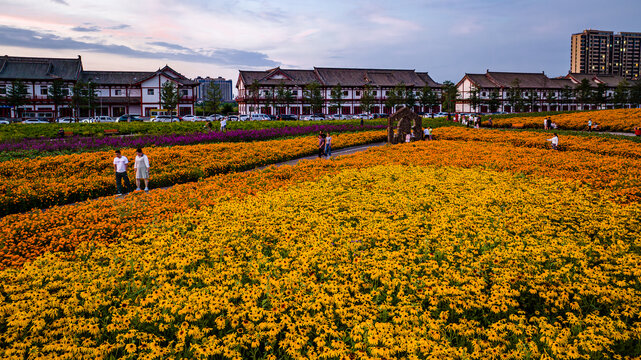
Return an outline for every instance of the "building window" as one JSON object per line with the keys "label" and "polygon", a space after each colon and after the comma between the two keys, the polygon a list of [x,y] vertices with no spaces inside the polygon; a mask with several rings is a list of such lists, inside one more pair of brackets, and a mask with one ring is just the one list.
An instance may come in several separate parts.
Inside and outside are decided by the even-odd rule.
{"label": "building window", "polygon": [[6,85],[0,85],[0,95],[5,95],[6,93]]}
{"label": "building window", "polygon": [[62,88],[62,92],[64,96],[69,96],[69,94],[70,92],[68,88],[64,88],[63,90]]}
{"label": "building window", "polygon": [[360,91],[356,91],[355,94],[356,96],[360,96]]}
{"label": "building window", "polygon": [[348,91],[343,91],[343,95],[346,96],[348,96]]}
{"label": "building window", "polygon": [[116,89],[115,91],[114,89],[114,94],[118,96],[118,95],[122,95],[122,90],[120,89]]}
{"label": "building window", "polygon": [[481,96],[485,97],[486,96],[486,92],[482,92],[481,95]]}
{"label": "building window", "polygon": [[296,97],[297,95],[298,97],[298,91],[296,90],[292,90],[291,92],[292,96]]}
{"label": "building window", "polygon": [[147,95],[154,95],[154,89],[147,89]]}
{"label": "building window", "polygon": [[180,90],[181,97],[182,96],[188,96],[188,90],[184,89],[186,90]]}
{"label": "building window", "polygon": [[48,88],[44,87],[41,87],[40,90],[40,94],[43,95],[47,95],[48,93]]}

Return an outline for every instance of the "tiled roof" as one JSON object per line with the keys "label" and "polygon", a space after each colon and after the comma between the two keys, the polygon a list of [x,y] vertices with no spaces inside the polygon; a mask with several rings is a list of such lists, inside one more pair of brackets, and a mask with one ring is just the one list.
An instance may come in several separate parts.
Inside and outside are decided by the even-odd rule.
{"label": "tiled roof", "polygon": [[592,87],[596,87],[600,82],[604,83],[607,86],[612,88],[617,87],[620,82],[626,80],[630,85],[631,81],[623,77],[608,75],[587,74],[573,73],[569,73],[566,78],[574,81],[573,84],[580,83],[583,79],[587,79]]}
{"label": "tiled roof", "polygon": [[490,80],[486,75],[487,74],[466,74],[465,76],[475,83],[478,87],[483,88],[499,88],[499,86]]}
{"label": "tiled roof", "polygon": [[442,84],[436,82],[431,78],[427,72],[418,72],[416,73],[429,87],[434,88],[441,88],[442,86]]}
{"label": "tiled roof", "polygon": [[506,72],[492,72],[488,71],[486,74],[489,79],[500,86],[506,88],[512,87],[513,82],[518,79],[520,88],[548,88],[550,80],[544,73],[528,73]]}
{"label": "tiled roof", "polygon": [[374,86],[392,87],[402,83],[408,86],[424,87],[427,84],[432,87],[440,87],[441,85],[433,81],[427,73],[418,73],[413,70],[360,69],[342,68],[317,68],[313,70],[295,70],[275,68],[264,71],[247,71],[241,70],[239,73],[240,80],[247,85],[257,81],[262,85],[278,85],[282,83],[286,85],[303,86],[312,82],[317,82],[325,86],[335,86],[338,84],[347,87],[353,86],[358,87],[368,84]]}
{"label": "tiled roof", "polygon": [[109,71],[83,71],[82,77],[82,81],[86,82],[91,81],[103,85],[125,85],[134,84],[140,81],[151,77],[155,75],[155,72],[131,72]]}
{"label": "tiled roof", "polygon": [[11,57],[6,55],[0,58],[0,79],[9,80],[17,79],[22,80],[50,80],[57,78],[68,81],[73,81],[77,80],[82,69],[81,58],[68,59],[62,58],[41,58],[19,57]]}

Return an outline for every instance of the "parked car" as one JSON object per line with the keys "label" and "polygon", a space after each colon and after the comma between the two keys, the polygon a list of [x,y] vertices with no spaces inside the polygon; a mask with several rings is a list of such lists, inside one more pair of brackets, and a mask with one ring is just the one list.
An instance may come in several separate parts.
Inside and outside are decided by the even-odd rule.
{"label": "parked car", "polygon": [[239,121],[239,117],[235,115],[229,115],[231,116],[227,116],[228,121]]}
{"label": "parked car", "polygon": [[335,114],[330,116],[330,118],[334,120],[346,120],[350,118],[346,115],[340,114]]}
{"label": "parked car", "polygon": [[116,122],[126,122],[143,121],[143,119],[137,115],[133,115],[125,114],[116,119]]}
{"label": "parked car", "polygon": [[29,118],[31,119],[27,119],[22,122],[24,124],[47,124],[50,122],[41,119],[33,118]]}
{"label": "parked car", "polygon": [[277,117],[274,115],[268,115],[270,121],[271,119],[272,121],[277,120]]}
{"label": "parked car", "polygon": [[175,116],[165,115],[158,115],[151,121],[156,122],[161,122],[165,123],[174,122],[179,122],[180,120],[179,118]]}
{"label": "parked car", "polygon": [[325,117],[323,115],[317,114],[313,114],[315,115],[311,115],[309,120],[325,120]]}
{"label": "parked car", "polygon": [[440,117],[447,117],[448,115],[448,113],[444,112],[439,112],[435,114],[434,115],[435,118]]}
{"label": "parked car", "polygon": [[4,118],[0,118],[0,124],[4,124],[2,125],[6,124],[6,125],[10,124],[10,121],[8,119]]}
{"label": "parked car", "polygon": [[[358,117],[360,119],[369,119],[380,118],[383,116],[380,116],[381,114],[359,114]],[[387,116],[387,114],[383,114],[386,118]]]}
{"label": "parked car", "polygon": [[239,121],[245,121],[249,120],[249,115],[240,115],[239,117]]}
{"label": "parked car", "polygon": [[56,123],[71,123],[75,122],[74,118],[70,117],[62,117],[57,119],[56,118]]}
{"label": "parked car", "polygon": [[193,122],[196,121],[197,116],[193,115],[186,115],[182,117],[182,120],[185,121]]}
{"label": "parked car", "polygon": [[285,114],[283,115],[279,115],[279,120],[298,120],[298,116],[297,115],[289,114]]}
{"label": "parked car", "polygon": [[109,116],[96,116],[93,118],[93,122],[100,123],[107,123],[116,122],[114,121],[116,120]]}
{"label": "parked car", "polygon": [[254,121],[258,121],[271,120],[269,116],[270,115],[262,114],[251,114],[250,120]]}
{"label": "parked car", "polygon": [[207,121],[219,121],[223,119],[224,117],[223,115],[217,114],[211,114],[204,119]]}

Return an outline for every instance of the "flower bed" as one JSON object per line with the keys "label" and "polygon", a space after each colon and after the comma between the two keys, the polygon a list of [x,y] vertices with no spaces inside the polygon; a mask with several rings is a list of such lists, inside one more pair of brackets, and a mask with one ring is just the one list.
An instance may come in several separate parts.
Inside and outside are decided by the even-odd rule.
{"label": "flower bed", "polygon": [[[112,163],[114,155],[113,151],[99,151],[90,153],[53,156],[31,159],[23,159],[0,162],[0,215],[63,204],[114,194],[115,188],[114,172]],[[317,141],[315,137],[245,143],[229,143],[146,148],[145,151],[151,162],[151,181],[154,187],[168,186],[191,181],[230,171],[239,171],[315,153],[317,148]],[[385,132],[377,131],[359,133],[333,135],[333,145],[335,149],[385,140]],[[135,155],[135,149],[123,149],[123,154],[133,162]],[[130,163],[129,179],[134,179],[133,167]]]}
{"label": "flower bed", "polygon": [[[584,111],[580,112],[564,113],[548,116],[552,122],[556,123],[560,129],[579,130],[587,130],[588,119],[599,125],[598,131],[610,131],[631,132],[637,127],[641,127],[641,109],[615,109],[612,110]],[[522,124],[527,128],[543,128],[543,120],[546,116],[498,117],[493,117],[493,127],[511,127],[515,124]],[[483,125],[487,125],[487,117],[483,117]]]}
{"label": "flower bed", "polygon": [[[639,285],[640,204],[619,204],[608,188],[598,189],[575,182],[478,168],[464,168],[424,166],[442,157],[427,157],[441,146],[457,148],[461,157],[468,154],[461,140],[398,145],[330,162],[313,161],[299,167],[265,171],[263,180],[293,177],[308,178],[310,170],[319,176],[313,181],[234,199],[227,194],[203,207],[184,205],[173,218],[131,227],[111,246],[85,243],[67,260],[49,253],[22,268],[0,271],[4,303],[0,311],[3,335],[0,339],[0,357],[9,358],[68,356],[78,358],[320,358],[429,358],[538,358],[546,356],[561,359],[635,357],[639,356],[641,297]],[[261,181],[263,173],[255,173],[250,183],[229,183],[245,191],[274,189]],[[550,153],[560,161],[569,153]],[[534,154],[545,149],[521,148]],[[338,163],[352,169],[332,169]],[[496,150],[495,144],[479,152]],[[407,165],[380,164],[401,161]]]}
{"label": "flower bed", "polygon": [[387,128],[383,125],[367,125],[362,127],[356,124],[330,125],[296,126],[249,130],[230,130],[226,132],[203,132],[184,134],[175,134],[144,136],[108,137],[77,137],[57,139],[44,139],[7,142],[0,144],[0,152],[16,152],[35,151],[42,155],[47,152],[72,151],[83,151],[106,148],[133,148],[153,146],[169,146],[225,142],[260,141],[277,138],[314,134],[320,131],[333,133],[378,130]]}

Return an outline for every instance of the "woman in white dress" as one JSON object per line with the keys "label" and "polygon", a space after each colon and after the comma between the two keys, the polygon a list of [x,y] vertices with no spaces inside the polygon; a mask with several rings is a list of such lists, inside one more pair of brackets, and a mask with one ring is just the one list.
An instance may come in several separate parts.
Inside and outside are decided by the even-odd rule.
{"label": "woman in white dress", "polygon": [[135,158],[134,167],[136,180],[137,190],[141,190],[140,187],[140,180],[144,180],[145,186],[144,190],[149,191],[148,187],[149,179],[149,169],[150,167],[148,158],[143,152],[141,148],[136,149],[137,154]]}

